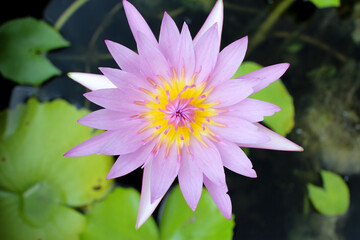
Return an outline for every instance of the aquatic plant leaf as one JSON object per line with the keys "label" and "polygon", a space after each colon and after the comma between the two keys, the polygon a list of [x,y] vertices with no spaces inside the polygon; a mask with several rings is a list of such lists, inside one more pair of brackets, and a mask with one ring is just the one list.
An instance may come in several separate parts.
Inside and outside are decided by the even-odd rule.
{"label": "aquatic plant leaf", "polygon": [[339,7],[341,5],[340,0],[307,0],[313,3],[316,7],[320,8],[335,7]]}
{"label": "aquatic plant leaf", "polygon": [[349,206],[350,202],[350,195],[348,187],[342,177],[332,172],[328,171],[322,170],[321,175],[323,182],[323,188],[314,185],[310,183],[307,186],[310,200],[313,205],[317,211],[324,215],[331,216],[339,215],[344,214],[347,210]]}
{"label": "aquatic plant leaf", "polygon": [[0,71],[4,77],[9,79],[17,83],[22,84],[39,85],[48,79],[56,75],[60,75],[60,70],[55,67],[51,62],[46,59],[45,55],[46,51],[69,46],[69,43],[53,28],[50,25],[43,21],[28,17],[9,21],[0,26]]}
{"label": "aquatic plant leaf", "polygon": [[[7,192],[0,190],[0,224],[1,240],[41,239],[64,240],[62,239],[77,240],[79,233],[85,228],[85,217],[74,209],[58,204],[54,208],[49,219],[40,227],[32,224],[32,222],[28,222],[24,215],[22,208],[24,206],[20,194]],[[41,212],[37,214],[40,217]],[[38,206],[37,210],[42,206]]]}
{"label": "aquatic plant leaf", "polygon": [[176,186],[171,192],[167,199],[162,204],[163,212],[161,216],[160,225],[160,233],[161,239],[173,240],[198,239],[196,240],[223,239],[232,239],[233,233],[233,229],[235,224],[233,215],[231,220],[225,219],[216,206],[210,196],[208,192],[204,189],[200,200],[196,210],[193,212],[186,203],[183,197],[179,186]]}
{"label": "aquatic plant leaf", "polygon": [[[285,136],[293,129],[294,125],[294,117],[295,113],[293,101],[292,97],[280,79],[268,85],[268,87],[250,96],[252,98],[272,103],[280,107],[281,107],[281,111],[276,113],[273,116],[265,117],[263,122],[273,130],[283,136]],[[234,78],[239,77],[248,73],[262,68],[262,66],[254,62],[243,62],[233,77]]]}
{"label": "aquatic plant leaf", "polygon": [[124,239],[139,240],[146,239],[150,240],[155,239],[159,239],[158,229],[152,216],[140,229],[136,230],[134,226],[135,226],[137,214],[140,199],[140,195],[134,188],[125,188],[117,187],[102,201],[94,204],[90,211],[86,214],[87,224],[85,230],[81,235],[80,240],[93,240],[104,239],[111,240]]}
{"label": "aquatic plant leaf", "polygon": [[[1,239],[78,239],[78,235],[84,228],[84,217],[71,207],[79,207],[87,205],[107,194],[112,182],[104,180],[114,160],[107,156],[93,156],[74,158],[66,158],[61,155],[76,144],[93,135],[92,130],[76,123],[76,119],[85,115],[88,110],[78,110],[73,106],[62,100],[45,103],[40,103],[35,99],[30,99],[27,104],[18,106],[12,110],[7,110],[0,113],[0,180],[0,190],[1,194],[0,205],[0,231],[6,237]],[[18,118],[15,124],[9,124],[8,120],[13,113]]]}

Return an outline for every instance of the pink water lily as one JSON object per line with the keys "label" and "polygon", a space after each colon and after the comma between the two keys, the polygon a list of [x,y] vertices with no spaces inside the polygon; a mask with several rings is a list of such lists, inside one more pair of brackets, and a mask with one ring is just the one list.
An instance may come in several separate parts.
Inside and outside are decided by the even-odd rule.
{"label": "pink water lily", "polygon": [[136,227],[140,227],[150,216],[177,177],[184,198],[194,212],[201,196],[203,184],[226,219],[231,219],[232,207],[225,179],[224,167],[242,175],[253,178],[257,176],[249,159],[240,147],[259,148],[301,152],[302,148],[258,123],[281,109],[270,103],[248,98],[252,94],[263,89],[283,75],[290,64],[284,63],[263,68],[235,79],[231,79],[243,60],[246,52],[248,38],[244,37],[234,42],[219,52],[223,20],[223,1],[218,0],[206,21],[193,40],[185,22],[180,33],[172,18],[165,11],[158,42],[144,19],[132,4],[125,0],[123,4],[129,24],[137,45],[137,53],[115,42],[106,41],[106,45],[121,69],[99,68],[103,75],[71,72],[68,76],[93,91],[85,94],[86,99],[104,108],[87,115],[79,120],[81,124],[106,131],[80,144],[67,152],[64,156],[80,156],[92,154],[120,155],[108,175],[108,179],[122,176],[140,167],[144,168],[140,203]]}

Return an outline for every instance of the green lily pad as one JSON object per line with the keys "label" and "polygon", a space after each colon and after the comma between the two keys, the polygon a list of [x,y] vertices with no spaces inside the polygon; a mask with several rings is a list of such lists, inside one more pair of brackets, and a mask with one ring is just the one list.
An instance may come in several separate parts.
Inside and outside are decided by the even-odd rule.
{"label": "green lily pad", "polygon": [[20,194],[0,191],[0,224],[1,240],[15,240],[32,239],[36,240],[40,239],[44,240],[48,239],[55,240],[61,240],[66,239],[73,240],[77,240],[79,233],[85,228],[85,217],[75,210],[59,204],[54,207],[51,217],[40,227],[33,225],[25,220],[24,212],[22,208],[22,200]]}
{"label": "green lily pad", "polygon": [[48,103],[40,103],[35,99],[30,99],[26,105],[20,105],[12,110],[7,110],[0,113],[0,190],[1,194],[0,203],[0,230],[6,237],[1,239],[78,239],[78,234],[84,227],[84,220],[83,216],[70,207],[81,207],[90,204],[97,199],[101,198],[107,194],[113,182],[104,180],[113,162],[112,157],[94,155],[85,157],[69,158],[61,156],[70,148],[94,135],[91,129],[76,123],[77,119],[87,114],[88,110],[78,110],[73,106],[62,100],[58,100]]}
{"label": "green lily pad", "polygon": [[160,226],[160,233],[161,239],[172,240],[189,240],[193,239],[200,240],[213,240],[221,239],[223,240],[232,239],[234,224],[234,215],[231,220],[227,220],[220,212],[211,198],[209,193],[204,189],[199,203],[195,212],[192,211],[183,198],[180,188],[177,186],[172,191],[168,197],[163,203],[164,209],[161,217]]}
{"label": "green lily pad", "polygon": [[[276,113],[272,116],[264,117],[264,123],[268,126],[273,130],[281,135],[285,136],[287,134],[293,129],[294,125],[294,117],[295,113],[293,101],[292,97],[280,79],[279,79],[260,91],[250,96],[252,98],[272,103],[280,107],[281,107],[281,111]],[[259,69],[263,67],[255,62],[243,62],[235,74],[233,78],[236,78]]]}
{"label": "green lily pad", "polygon": [[22,84],[39,85],[48,79],[56,75],[60,75],[60,70],[55,67],[51,62],[46,59],[45,55],[46,51],[52,50],[69,46],[69,43],[53,28],[48,24],[43,21],[28,17],[9,21],[0,26],[0,71],[4,77],[9,79],[17,83]]}
{"label": "green lily pad", "polygon": [[332,172],[323,170],[321,172],[324,187],[322,188],[309,183],[307,186],[310,200],[317,211],[324,215],[330,216],[334,216],[344,214],[348,209],[350,202],[350,195],[348,187],[342,177]]}
{"label": "green lily pad", "polygon": [[308,0],[311,2],[317,7],[320,8],[335,7],[339,7],[341,5],[340,0]]}
{"label": "green lily pad", "polygon": [[140,194],[135,189],[129,188],[122,188],[118,187],[103,200],[103,201],[96,203],[90,211],[86,214],[87,224],[85,231],[81,235],[81,240],[96,240],[100,239],[115,240],[121,239],[134,240],[140,240],[145,239],[150,240],[155,239],[159,239],[158,229],[153,218],[151,216],[147,221],[140,229],[136,230],[135,226],[137,214],[140,198]]}

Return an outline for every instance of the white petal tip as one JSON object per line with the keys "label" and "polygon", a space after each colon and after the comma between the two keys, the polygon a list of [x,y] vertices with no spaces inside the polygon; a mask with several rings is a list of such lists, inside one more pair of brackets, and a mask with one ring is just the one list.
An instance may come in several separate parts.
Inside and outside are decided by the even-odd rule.
{"label": "white petal tip", "polygon": [[257,174],[255,170],[253,169],[251,169],[249,173],[248,177],[253,178],[257,178]]}
{"label": "white petal tip", "polygon": [[109,81],[105,76],[97,74],[83,73],[75,72],[71,72],[67,74],[70,78],[87,88],[91,90],[103,89],[110,88],[116,88],[116,86]]}
{"label": "white petal tip", "polygon": [[106,180],[110,180],[116,178],[117,177],[114,173],[110,171],[106,177]]}
{"label": "white petal tip", "polygon": [[137,230],[143,225],[139,223],[136,223],[135,228]]}
{"label": "white petal tip", "polygon": [[138,230],[148,219],[151,215],[147,217],[145,215],[141,215],[139,214],[135,225],[135,229]]}

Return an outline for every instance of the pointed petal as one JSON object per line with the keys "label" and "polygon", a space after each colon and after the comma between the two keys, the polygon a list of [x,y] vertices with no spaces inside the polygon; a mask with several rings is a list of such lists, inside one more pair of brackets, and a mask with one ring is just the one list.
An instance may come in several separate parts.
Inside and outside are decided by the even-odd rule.
{"label": "pointed petal", "polygon": [[133,89],[127,88],[121,89],[115,88],[113,89],[101,89],[86,93],[84,95],[88,100],[98,105],[113,111],[122,111],[120,112],[127,111],[125,112],[132,111],[141,112],[146,110],[145,106],[137,104],[135,101],[139,99],[146,99],[146,96]]}
{"label": "pointed petal", "polygon": [[102,75],[97,74],[81,73],[76,72],[67,73],[69,77],[82,85],[91,90],[105,89],[112,88],[116,88],[116,87],[109,79]]}
{"label": "pointed petal", "polygon": [[150,44],[154,46],[158,46],[157,40],[145,20],[135,7],[130,3],[128,1],[124,0],[123,3],[124,8],[127,19],[132,32],[136,42],[138,43],[139,39],[139,32],[145,35],[146,35],[147,38]]}
{"label": "pointed petal", "polygon": [[180,38],[180,34],[178,29],[173,19],[165,12],[163,18],[160,31],[159,40],[159,48],[160,50],[169,61],[169,62],[173,63],[173,60],[177,57],[176,54],[176,48],[174,48],[178,43]]}
{"label": "pointed petal", "polygon": [[192,210],[195,211],[196,208],[201,196],[203,183],[203,175],[201,171],[194,162],[194,158],[185,151],[183,151],[182,156],[180,169],[178,175],[179,184],[185,200]]}
{"label": "pointed petal", "polygon": [[[150,68],[152,72],[152,75],[156,76],[160,75],[166,78],[171,75],[170,68],[168,62],[162,53],[158,48],[151,44],[149,40],[145,35],[140,32],[139,31],[138,36],[137,46],[139,53],[140,57],[145,61]],[[149,76],[147,77],[151,77],[153,76]]]}
{"label": "pointed petal", "polygon": [[228,190],[226,186],[226,184],[222,185],[218,186],[220,185],[215,184],[211,181],[205,176],[204,177],[204,183],[210,195],[219,209],[226,219],[230,220],[232,215],[232,207],[231,200],[228,194],[227,195]]}
{"label": "pointed petal", "polygon": [[266,142],[270,140],[270,139],[264,132],[260,131],[256,125],[245,120],[237,118],[233,118],[223,114],[218,116],[212,117],[212,120],[225,125],[224,127],[215,126],[211,125],[208,126],[217,136],[225,139],[231,142],[242,144],[261,144]]}
{"label": "pointed petal", "polygon": [[134,123],[128,124],[128,127],[117,130],[115,134],[110,138],[108,140],[101,148],[98,153],[106,155],[118,155],[131,153],[137,150],[145,144],[143,140],[151,135],[151,131],[146,131],[139,133],[140,129],[146,125],[144,124],[138,124],[137,121],[133,120]]}
{"label": "pointed petal", "polygon": [[180,163],[177,158],[178,158],[176,149],[174,144],[169,151],[168,156],[166,156],[166,147],[162,146],[158,154],[154,158],[152,162],[151,176],[151,203],[162,197],[168,190],[175,179],[179,170]]}
{"label": "pointed petal", "polygon": [[150,153],[155,144],[149,143],[140,148],[135,152],[119,156],[109,172],[106,179],[110,179],[120,177],[125,175],[133,171],[138,168],[145,163],[148,159],[153,157],[154,156]]}
{"label": "pointed petal", "polygon": [[259,81],[254,88],[254,93],[259,91],[263,89],[269,85],[271,83],[277,80],[283,75],[290,65],[287,63],[283,63],[279,64],[273,65],[266,67],[260,69],[244,75],[238,78],[240,78],[246,80],[257,80]]}
{"label": "pointed petal", "polygon": [[151,215],[160,202],[163,197],[163,196],[151,203],[150,199],[151,195],[150,187],[151,179],[151,175],[152,161],[150,161],[145,167],[144,169],[143,176],[141,194],[140,201],[138,213],[136,224],[136,229],[139,229],[146,221]]}
{"label": "pointed petal", "polygon": [[210,179],[215,183],[220,185],[225,183],[225,175],[222,162],[221,157],[215,145],[210,141],[204,139],[206,146],[205,146],[193,137],[192,137],[190,141],[190,150],[193,157],[194,161],[200,170]]}
{"label": "pointed petal", "polygon": [[217,108],[221,108],[230,106],[240,102],[249,96],[253,93],[252,84],[251,82],[243,82],[237,79],[231,79],[227,81],[225,81],[221,84],[214,87],[212,92],[210,93],[206,99],[207,104],[208,103],[219,103],[213,107]]}
{"label": "pointed petal", "polygon": [[215,144],[217,147],[221,156],[222,161],[225,167],[231,170],[232,171],[237,173],[248,177],[255,178],[257,177],[256,173],[253,168],[252,164],[250,160],[247,156],[241,149],[240,147],[233,143],[226,141],[222,140],[224,141]]}
{"label": "pointed petal", "polygon": [[116,62],[121,69],[128,72],[135,73],[139,72],[139,63],[138,65],[139,59],[139,55],[134,52],[126,47],[122,45],[109,40],[105,40],[105,42],[109,51]]}
{"label": "pointed petal", "polygon": [[192,38],[188,27],[186,23],[184,22],[180,37],[179,45],[178,50],[178,56],[174,65],[179,76],[181,74],[184,69],[185,73],[185,82],[188,83],[193,75],[194,74],[195,66],[195,52],[194,47],[192,42]]}
{"label": "pointed petal", "polygon": [[101,133],[83,142],[71,149],[67,152],[63,156],[72,157],[85,156],[93,154],[100,152],[99,151],[108,140],[114,135],[114,131],[108,131]]}
{"label": "pointed petal", "polygon": [[223,13],[224,9],[223,2],[222,0],[218,0],[217,2],[210,13],[205,22],[199,31],[194,39],[194,45],[195,45],[208,29],[216,23],[217,23],[218,27],[218,31],[219,43],[220,46],[220,41],[221,37],[223,22]]}
{"label": "pointed petal", "polygon": [[270,139],[270,141],[264,143],[254,144],[239,144],[240,146],[245,147],[254,148],[269,149],[273,150],[290,151],[303,151],[302,147],[294,143],[282,136],[274,132],[269,129],[258,123],[254,125],[258,126],[259,130],[267,135]]}
{"label": "pointed petal", "polygon": [[215,66],[219,52],[219,37],[217,33],[217,24],[215,23],[209,30],[205,32],[199,40],[194,46],[196,61],[195,68],[195,72],[198,73],[197,78],[197,82],[207,81],[209,76],[213,70]]}
{"label": "pointed petal", "polygon": [[253,122],[259,122],[264,120],[264,116],[271,116],[276,112],[280,111],[282,109],[281,108],[271,103],[255,99],[247,98],[237,104],[233,105],[234,106],[229,107],[229,111],[227,114],[234,117],[239,117],[248,121]]}
{"label": "pointed petal", "polygon": [[230,80],[237,70],[244,59],[248,43],[248,37],[246,36],[232,43],[223,49],[220,53],[217,59],[216,66],[209,80],[210,84],[214,86],[220,84],[225,81]]}
{"label": "pointed petal", "polygon": [[129,120],[131,120],[130,116],[134,115],[130,112],[121,112],[113,111],[106,109],[101,109],[96,111],[95,111],[88,114],[78,120],[79,123],[86,126],[93,128],[107,130],[115,130],[124,127]]}
{"label": "pointed petal", "polygon": [[135,87],[140,88],[138,87],[146,88],[151,87],[150,83],[146,80],[132,73],[120,70],[121,69],[107,68],[102,67],[98,69],[116,86],[116,87],[121,89],[124,88],[129,88]]}

